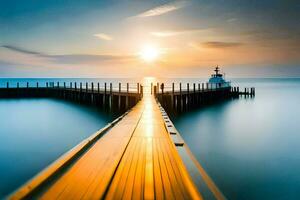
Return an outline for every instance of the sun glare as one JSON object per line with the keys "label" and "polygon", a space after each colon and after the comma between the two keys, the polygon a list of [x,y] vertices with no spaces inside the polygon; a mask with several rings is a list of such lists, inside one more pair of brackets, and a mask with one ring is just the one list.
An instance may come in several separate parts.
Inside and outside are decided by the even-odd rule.
{"label": "sun glare", "polygon": [[157,59],[159,55],[159,51],[156,47],[148,45],[146,46],[144,46],[140,53],[140,56],[144,61],[148,62],[152,62],[156,60],[157,60]]}

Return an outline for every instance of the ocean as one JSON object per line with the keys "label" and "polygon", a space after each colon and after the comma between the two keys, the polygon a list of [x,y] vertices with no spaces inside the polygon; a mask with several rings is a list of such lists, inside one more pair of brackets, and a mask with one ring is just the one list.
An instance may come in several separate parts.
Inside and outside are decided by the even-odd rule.
{"label": "ocean", "polygon": [[203,108],[200,108],[172,118],[175,125],[195,156],[219,188],[228,199],[241,199],[245,200],[262,199],[284,199],[291,200],[300,198],[300,130],[300,79],[232,79],[232,84],[242,87],[256,87],[256,94],[255,98],[243,98],[230,100]]}
{"label": "ocean", "polygon": [[4,197],[19,187],[66,152],[71,149],[83,140],[104,126],[116,117],[105,112],[91,107],[64,101],[64,100],[42,98],[40,99],[0,99],[0,199]]}

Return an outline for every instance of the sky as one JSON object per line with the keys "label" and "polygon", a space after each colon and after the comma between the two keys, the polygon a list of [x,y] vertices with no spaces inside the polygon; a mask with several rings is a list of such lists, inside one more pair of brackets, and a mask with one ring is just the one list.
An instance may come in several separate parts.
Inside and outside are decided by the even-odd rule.
{"label": "sky", "polygon": [[0,77],[142,77],[146,76],[165,77],[207,77],[211,72],[214,66],[219,65],[228,76],[235,77],[300,77],[300,2],[296,0],[173,0],[35,0],[0,0]]}

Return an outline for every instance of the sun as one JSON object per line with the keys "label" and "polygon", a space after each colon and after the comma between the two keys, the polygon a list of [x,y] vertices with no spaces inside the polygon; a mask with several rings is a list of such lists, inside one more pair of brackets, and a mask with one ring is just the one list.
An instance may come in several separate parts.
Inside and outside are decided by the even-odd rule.
{"label": "sun", "polygon": [[156,46],[149,45],[145,45],[142,49],[140,53],[140,55],[141,59],[147,62],[152,62],[158,59],[160,53],[159,52],[158,48],[154,47]]}

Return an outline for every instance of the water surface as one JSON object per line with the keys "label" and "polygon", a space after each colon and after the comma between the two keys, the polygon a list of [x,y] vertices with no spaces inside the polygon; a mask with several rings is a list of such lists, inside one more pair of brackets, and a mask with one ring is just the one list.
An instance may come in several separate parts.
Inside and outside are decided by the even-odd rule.
{"label": "water surface", "polygon": [[69,150],[85,138],[89,136],[112,120],[113,117],[97,109],[61,100],[53,99],[0,99],[0,198],[10,193],[63,154]]}
{"label": "water surface", "polygon": [[228,199],[299,199],[300,195],[300,175],[299,171],[300,167],[300,103],[300,79],[237,79],[232,82],[238,85],[250,87],[252,86],[256,87],[256,97],[253,99],[240,99],[216,104],[208,107],[195,110],[173,118],[175,125],[190,148],[205,169]]}

